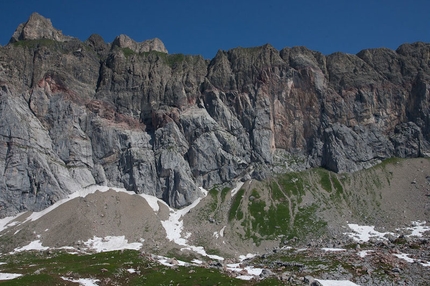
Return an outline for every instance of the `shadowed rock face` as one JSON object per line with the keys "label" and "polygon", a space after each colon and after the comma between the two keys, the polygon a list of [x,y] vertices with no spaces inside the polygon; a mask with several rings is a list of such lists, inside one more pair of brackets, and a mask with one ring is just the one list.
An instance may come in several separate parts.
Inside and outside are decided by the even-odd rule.
{"label": "shadowed rock face", "polygon": [[33,14],[27,23],[20,25],[7,46],[0,48],[0,182],[0,215],[8,215],[24,210],[40,210],[79,188],[94,184],[111,185],[158,196],[174,207],[181,207],[191,203],[200,195],[198,186],[208,188],[242,178],[263,179],[270,174],[321,166],[337,172],[352,172],[372,165],[380,160],[394,156],[405,157],[425,156],[429,150],[430,128],[429,107],[430,45],[424,43],[404,44],[395,51],[384,49],[365,50],[355,55],[337,53],[327,56],[302,47],[286,48],[279,51],[269,45],[253,48],[238,48],[228,51],[220,51],[210,62],[199,56],[169,55],[159,39],[137,43],[123,34],[108,45],[99,35],[93,35],[85,42],[64,36],[40,15]]}

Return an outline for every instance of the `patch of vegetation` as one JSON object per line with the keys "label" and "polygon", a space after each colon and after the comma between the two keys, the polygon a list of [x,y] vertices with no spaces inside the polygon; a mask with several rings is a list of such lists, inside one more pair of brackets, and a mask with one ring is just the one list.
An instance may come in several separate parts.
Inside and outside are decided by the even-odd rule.
{"label": "patch of vegetation", "polygon": [[214,219],[218,219],[217,215],[217,211],[219,198],[218,199],[219,193],[218,189],[214,188],[210,189],[212,190],[209,190],[208,194],[205,199],[207,202],[199,211],[199,216],[205,219],[211,218]]}
{"label": "patch of vegetation", "polygon": [[131,56],[137,54],[134,51],[127,47],[125,48],[121,48],[121,50],[126,58],[130,57]]}
{"label": "patch of vegetation", "polygon": [[224,203],[227,195],[230,190],[231,189],[226,187],[222,189],[221,194],[221,199],[222,203]]}
{"label": "patch of vegetation", "polygon": [[285,193],[291,198],[293,197],[296,198],[297,202],[301,203],[302,199],[301,201],[302,196],[306,194],[304,181],[302,177],[302,173],[288,173],[279,177],[278,182],[282,188]]}
{"label": "patch of vegetation", "polygon": [[327,222],[323,221],[317,217],[316,212],[317,214],[318,206],[314,204],[306,207],[299,207],[298,211],[295,216],[294,223],[292,231],[293,232],[289,234],[289,238],[293,238],[295,236],[299,238],[309,236],[317,236],[324,232],[325,227],[327,226]]}
{"label": "patch of vegetation", "polygon": [[340,194],[339,195],[343,194],[343,188],[340,182],[337,178],[336,175],[333,175],[331,178],[333,186],[336,192],[336,194]]}
{"label": "patch of vegetation", "polygon": [[211,203],[209,205],[209,211],[212,213],[216,211],[218,204],[218,195],[219,193],[217,189],[213,188],[208,192],[209,196],[211,199]]}
{"label": "patch of vegetation", "polygon": [[380,164],[379,164],[374,167],[377,167],[384,168],[389,165],[400,164],[401,164],[404,159],[399,158],[395,157],[394,157],[383,160]]}
{"label": "patch of vegetation", "polygon": [[173,69],[177,68],[181,63],[186,62],[195,63],[199,60],[198,59],[197,57],[189,56],[179,53],[180,54],[169,54],[157,51],[148,51],[150,52],[145,52],[138,54],[145,57],[146,57],[151,61],[161,60],[162,61],[166,64]]}
{"label": "patch of vegetation", "polygon": [[254,188],[253,190],[252,188],[251,196],[257,199],[261,198],[260,197],[260,195],[258,191]]}
{"label": "patch of vegetation", "polygon": [[316,172],[320,177],[320,182],[319,182],[322,188],[329,193],[333,192],[332,191],[332,183],[331,183],[329,171],[326,170],[321,168],[317,168]]}
{"label": "patch of vegetation", "polygon": [[243,212],[241,211],[239,207],[241,203],[243,195],[244,195],[244,189],[240,189],[236,194],[234,198],[230,209],[229,212],[228,220],[231,221],[234,219],[238,220],[242,220],[243,216]]}
{"label": "patch of vegetation", "polygon": [[285,235],[289,232],[290,212],[289,208],[287,204],[278,204],[267,207],[265,201],[257,199],[249,203],[247,219],[241,223],[245,230],[247,239],[252,239],[258,246],[263,239],[275,239],[279,235]]}
{"label": "patch of vegetation", "polygon": [[171,67],[174,68],[181,63],[186,59],[184,54],[173,54],[171,55],[167,55],[166,59],[166,63]]}
{"label": "patch of vegetation", "polygon": [[[3,261],[8,263],[0,266],[3,273],[19,273],[24,275],[16,279],[0,282],[4,285],[75,285],[71,282],[64,281],[61,277],[66,277],[72,279],[87,278],[98,279],[102,285],[215,285],[250,285],[245,281],[240,280],[227,276],[216,269],[192,266],[186,267],[170,267],[164,266],[133,250],[123,250],[95,254],[75,255],[66,253],[62,251],[49,252],[39,252],[33,251],[3,256]],[[130,272],[126,269],[134,269]]]}
{"label": "patch of vegetation", "polygon": [[285,195],[281,190],[277,182],[275,181],[273,181],[270,186],[271,188],[271,194],[273,199],[281,202],[285,200]]}

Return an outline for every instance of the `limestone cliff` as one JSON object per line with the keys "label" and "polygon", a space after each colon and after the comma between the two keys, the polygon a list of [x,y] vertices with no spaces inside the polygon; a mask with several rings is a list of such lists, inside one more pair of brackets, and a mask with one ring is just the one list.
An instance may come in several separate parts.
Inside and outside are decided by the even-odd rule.
{"label": "limestone cliff", "polygon": [[124,35],[117,37],[111,45],[96,34],[84,42],[75,38],[63,36],[48,20],[34,13],[27,22],[18,27],[9,44],[0,48],[0,215],[4,216],[24,210],[40,210],[81,187],[96,184],[124,187],[139,193],[152,194],[179,208],[190,203],[199,196],[199,185],[208,188],[235,180],[251,178],[262,179],[271,174],[321,166],[336,172],[351,172],[365,168],[385,158],[426,156],[430,149],[429,87],[430,69],[430,44],[418,43],[401,45],[396,51],[385,49],[364,50],[356,55],[337,53],[328,56],[302,47],[285,48],[279,51],[269,45],[220,51],[210,62],[199,56],[169,55],[161,40],[155,39],[138,43]]}

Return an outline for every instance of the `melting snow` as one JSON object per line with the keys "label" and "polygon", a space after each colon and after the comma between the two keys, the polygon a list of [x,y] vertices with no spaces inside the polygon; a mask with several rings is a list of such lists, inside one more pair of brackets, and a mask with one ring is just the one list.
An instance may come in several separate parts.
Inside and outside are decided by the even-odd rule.
{"label": "melting snow", "polygon": [[364,250],[357,253],[357,255],[358,255],[362,258],[366,257],[368,255],[370,255],[368,254],[375,251],[372,250]]}
{"label": "melting snow", "polygon": [[30,250],[46,250],[49,248],[47,247],[43,247],[40,241],[41,240],[35,240],[37,241],[33,241],[29,244],[20,248],[15,248],[13,252],[10,253],[12,254],[18,252]]}
{"label": "melting snow", "polygon": [[242,262],[243,260],[252,258],[256,256],[255,254],[251,254],[249,253],[245,255],[240,255],[239,258]]}
{"label": "melting snow", "polygon": [[[391,232],[380,232],[376,231],[374,226],[361,226],[357,224],[348,224],[349,228],[353,230],[353,233],[344,233],[353,239],[358,242],[367,242],[370,238],[387,239],[384,235],[396,235]],[[421,222],[412,222],[413,227],[401,228],[397,229],[398,231],[407,230],[412,233],[406,236],[413,236],[422,237],[423,233],[430,231],[430,227],[425,225],[426,223],[425,221]]]}
{"label": "melting snow", "polygon": [[128,243],[128,240],[124,238],[126,237],[124,236],[108,236],[104,238],[102,238],[94,236],[93,240],[92,238],[83,243],[88,247],[98,252],[104,252],[118,250],[129,249],[138,250],[142,247],[142,243],[134,242],[136,243]]}
{"label": "melting snow", "polygon": [[[183,225],[182,216],[189,212],[193,208],[200,202],[202,198],[199,198],[187,207],[177,210],[170,208],[170,214],[168,219],[160,222],[165,230],[167,235],[166,238],[172,241],[181,246],[185,246],[181,250],[188,249],[186,250],[191,250],[209,258],[219,260],[224,260],[224,258],[216,255],[211,255],[207,254],[203,247],[199,246],[193,246],[188,244],[188,239],[191,234],[182,235]],[[200,189],[205,196],[207,195],[207,191],[201,187]]]}
{"label": "melting snow", "polygon": [[410,235],[407,236],[413,236],[422,237],[425,232],[430,231],[430,227],[425,225],[426,223],[426,221],[415,221],[413,222],[412,223],[413,227],[404,228],[412,232]]}
{"label": "melting snow", "polygon": [[213,234],[213,238],[214,236],[217,240],[219,237],[223,237],[224,235],[224,231],[226,227],[225,225],[219,232],[217,231],[216,230]]}
{"label": "melting snow", "polygon": [[325,280],[315,279],[323,286],[359,286],[359,285],[347,280]]}
{"label": "melting snow", "polygon": [[[2,219],[0,219],[0,231],[2,231],[7,228],[18,224],[21,222],[14,221],[13,220],[17,218],[23,214],[21,213],[20,213],[15,216],[10,217],[6,217]],[[11,222],[12,220],[13,222]]]}
{"label": "melting snow", "polygon": [[328,251],[337,252],[346,251],[346,249],[338,248],[322,248],[323,251]]}
{"label": "melting snow", "polygon": [[77,191],[69,195],[69,197],[58,201],[54,204],[47,208],[39,212],[33,212],[24,222],[30,221],[34,221],[42,217],[46,214],[50,212],[63,204],[75,198],[82,197],[86,197],[87,195],[95,193],[96,191],[105,192],[106,192],[111,189],[115,190],[117,192],[123,192],[129,194],[135,194],[134,192],[130,191],[130,192],[122,188],[116,188],[104,186],[95,185],[86,188],[80,189]]}
{"label": "melting snow", "polygon": [[236,263],[232,264],[227,264],[227,269],[229,269],[231,271],[237,272],[241,272],[245,269],[248,275],[242,275],[235,277],[242,280],[249,280],[255,277],[260,275],[263,269],[261,268],[255,268],[251,266],[249,266],[242,268],[240,267],[240,263]]}
{"label": "melting snow", "polygon": [[[163,265],[168,266],[175,266],[173,265],[185,266],[189,265],[189,264],[183,261],[177,260],[173,260],[170,258],[165,257],[161,256],[157,256],[158,261]],[[174,261],[174,263],[171,262]]]}
{"label": "melting snow", "polygon": [[349,236],[353,239],[358,242],[365,242],[369,241],[369,239],[373,237],[374,238],[387,239],[384,237],[386,234],[390,234],[394,235],[393,233],[389,232],[382,233],[375,230],[374,231],[375,226],[361,226],[357,224],[348,224],[348,225],[353,231],[353,233],[343,233]]}
{"label": "melting snow", "polygon": [[72,282],[79,283],[79,285],[86,286],[97,286],[99,285],[95,282],[97,282],[101,281],[98,279],[82,278],[78,279],[74,279],[65,277],[61,277],[63,280]]}
{"label": "melting snow", "polygon": [[200,265],[203,264],[203,261],[197,259],[193,259],[192,262],[192,263]]}
{"label": "melting snow", "polygon": [[154,212],[158,212],[159,211],[159,207],[158,202],[159,202],[167,206],[167,204],[163,201],[158,199],[157,197],[145,194],[139,194],[139,196],[143,197],[154,211]]}
{"label": "melting snow", "polygon": [[9,280],[14,279],[18,277],[22,276],[22,274],[4,273],[0,273],[0,280]]}
{"label": "melting snow", "polygon": [[415,260],[409,257],[408,258],[408,254],[402,253],[398,254],[392,254],[395,256],[401,259],[405,260],[410,263],[413,263],[414,261]]}
{"label": "melting snow", "polygon": [[414,259],[409,257],[408,254],[403,253],[399,253],[397,254],[393,254],[393,255],[410,263],[412,263],[417,262],[426,267],[430,267],[430,262],[424,262],[417,260]]}
{"label": "melting snow", "polygon": [[236,186],[236,187],[231,190],[231,195],[232,197],[239,191],[242,186],[243,186],[244,182],[238,182]]}

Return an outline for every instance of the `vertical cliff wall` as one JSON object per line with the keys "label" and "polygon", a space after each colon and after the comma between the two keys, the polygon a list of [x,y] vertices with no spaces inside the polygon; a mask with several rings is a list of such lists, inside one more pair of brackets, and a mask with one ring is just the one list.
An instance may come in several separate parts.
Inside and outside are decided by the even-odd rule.
{"label": "vertical cliff wall", "polygon": [[0,48],[0,214],[4,216],[24,210],[40,210],[79,188],[94,184],[118,186],[140,193],[152,194],[179,208],[192,202],[200,195],[198,186],[208,188],[231,181],[251,178],[262,179],[271,174],[322,166],[336,172],[352,172],[372,165],[385,158],[426,156],[429,151],[429,107],[430,45],[424,43],[404,44],[395,51],[387,49],[364,50],[356,55],[337,53],[328,56],[302,47],[286,48],[279,51],[269,45],[221,51],[210,61],[199,56],[169,55],[161,40],[155,39],[139,43],[122,34],[109,44],[96,34],[84,42],[64,35],[52,26],[50,21],[35,13],[28,21],[17,28],[9,44]]}

